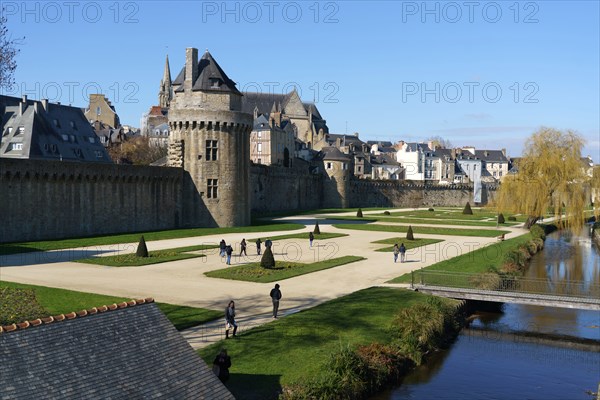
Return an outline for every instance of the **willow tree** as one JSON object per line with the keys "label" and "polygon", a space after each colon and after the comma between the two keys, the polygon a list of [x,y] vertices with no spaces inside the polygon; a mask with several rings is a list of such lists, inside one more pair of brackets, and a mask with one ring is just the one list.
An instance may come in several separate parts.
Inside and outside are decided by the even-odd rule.
{"label": "willow tree", "polygon": [[550,128],[541,128],[529,137],[526,144],[523,156],[519,161],[517,166],[518,172],[514,175],[508,176],[503,180],[498,193],[497,202],[499,211],[524,214],[528,216],[525,226],[529,228],[549,212],[554,215],[556,223],[562,227],[580,226],[583,222],[584,216],[583,212],[587,204],[587,193],[586,189],[589,179],[582,168],[581,153],[584,142],[580,136],[571,131],[561,131]]}
{"label": "willow tree", "polygon": [[596,165],[593,170],[593,173],[591,181],[591,185],[592,195],[594,210],[594,214],[596,221],[600,221],[600,166]]}

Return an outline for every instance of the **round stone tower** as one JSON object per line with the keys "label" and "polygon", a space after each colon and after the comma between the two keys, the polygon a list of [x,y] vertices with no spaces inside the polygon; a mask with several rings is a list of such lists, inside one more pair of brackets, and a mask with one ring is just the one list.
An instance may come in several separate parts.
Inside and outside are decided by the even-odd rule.
{"label": "round stone tower", "polygon": [[174,96],[170,104],[169,116],[170,136],[168,159],[168,166],[182,167],[188,172],[184,186],[183,222],[190,226],[215,226],[224,227],[250,225],[250,219],[249,160],[250,150],[249,138],[253,123],[252,115],[241,111],[241,101],[242,95],[207,50],[199,61],[196,48],[187,48],[186,53],[186,64],[173,83]]}
{"label": "round stone tower", "polygon": [[323,160],[325,176],[324,185],[324,202],[323,206],[327,208],[346,208],[350,206],[349,197],[350,174],[351,168],[351,160],[349,156],[343,153],[337,147],[325,147],[320,150],[324,153]]}

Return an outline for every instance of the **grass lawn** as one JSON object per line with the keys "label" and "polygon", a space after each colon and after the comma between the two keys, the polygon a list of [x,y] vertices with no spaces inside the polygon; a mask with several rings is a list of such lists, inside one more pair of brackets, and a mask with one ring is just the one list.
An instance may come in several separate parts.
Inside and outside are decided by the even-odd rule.
{"label": "grass lawn", "polygon": [[[432,271],[436,270],[440,271],[473,273],[482,273],[487,272],[492,267],[498,268],[502,265],[504,256],[507,252],[516,248],[520,245],[525,243],[531,240],[531,235],[527,232],[526,234],[481,248],[477,250],[448,259],[423,268],[423,270]],[[390,280],[389,283],[411,283],[411,274],[407,273],[399,277]]]}
{"label": "grass lawn", "polygon": [[170,250],[161,250],[159,251],[150,251],[148,257],[139,257],[134,253],[120,255],[101,257],[95,257],[76,260],[74,261],[77,262],[115,267],[134,267],[154,264],[191,258],[204,257],[204,255],[198,254],[183,253]]}
{"label": "grass lawn", "polygon": [[[394,217],[392,216],[383,216],[380,214],[375,215],[367,215],[362,218],[351,216],[353,217],[335,216],[327,219],[366,221],[371,222],[377,221],[382,222],[388,222],[410,224],[450,225],[496,227],[496,221],[463,220],[455,219],[434,219],[437,217],[430,216],[428,219],[424,218],[414,218],[399,216]],[[503,225],[509,226],[518,224],[518,222],[507,222]]]}
{"label": "grass lawn", "polygon": [[346,256],[335,258],[308,264],[283,261],[276,261],[275,268],[271,269],[262,268],[259,263],[252,263],[206,272],[205,275],[209,277],[227,279],[264,283],[278,281],[293,277],[310,273],[362,260],[365,259],[363,257],[351,256]]}
{"label": "grass lawn", "polygon": [[83,238],[75,238],[59,240],[0,244],[0,255],[5,255],[28,252],[53,250],[103,245],[129,243],[138,243],[143,234],[146,241],[169,239],[232,233],[245,233],[290,230],[296,230],[304,228],[304,225],[293,223],[266,223],[251,226],[241,227],[215,228],[201,228],[170,230],[149,232],[143,232],[127,234],[119,234],[99,236]]}
{"label": "grass lawn", "polygon": [[372,242],[376,244],[387,244],[392,245],[377,250],[375,251],[382,252],[391,252],[393,249],[393,245],[397,243],[399,246],[403,242],[407,250],[413,249],[419,247],[423,246],[444,241],[440,239],[423,239],[407,240],[405,236],[404,238],[392,238],[380,240]]}
{"label": "grass lawn", "polygon": [[[308,378],[321,374],[329,355],[341,346],[353,346],[369,344],[373,342],[386,343],[390,340],[387,329],[394,315],[401,309],[425,300],[427,296],[419,293],[401,289],[379,288],[369,288],[322,304],[315,307],[250,330],[244,333],[236,340],[222,341],[197,351],[210,366],[222,346],[226,345],[228,353],[231,357],[232,363],[230,380],[225,384],[238,400],[277,399],[277,393],[283,385],[304,381]],[[281,307],[285,307],[284,299]]]}
{"label": "grass lawn", "polygon": [[[34,290],[38,301],[48,312],[48,315],[54,315],[73,312],[100,306],[132,300],[130,298],[109,296],[91,293],[81,292],[55,288],[40,286],[0,281],[0,287],[23,288],[29,288]],[[157,303],[157,305],[178,330],[184,329],[201,324],[222,317],[223,312],[219,311],[175,305],[164,303]]]}
{"label": "grass lawn", "polygon": [[[412,227],[414,235],[421,234],[451,235],[458,236],[495,237],[504,234],[510,233],[509,231],[490,229],[472,229],[450,228],[424,227],[425,226],[414,226]],[[362,230],[369,231],[399,232],[404,233],[408,231],[408,226],[390,225],[362,224],[334,224],[333,226],[340,229]]]}

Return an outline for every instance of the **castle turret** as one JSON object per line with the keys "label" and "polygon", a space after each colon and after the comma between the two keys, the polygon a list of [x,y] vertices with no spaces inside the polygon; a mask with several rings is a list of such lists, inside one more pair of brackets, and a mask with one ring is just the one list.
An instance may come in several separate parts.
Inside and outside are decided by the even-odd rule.
{"label": "castle turret", "polygon": [[241,94],[230,79],[207,51],[198,62],[198,49],[188,48],[186,52],[186,64],[173,83],[175,89],[169,112],[169,124],[171,132],[168,159],[168,166],[183,167],[189,174],[189,181],[185,185],[184,204],[186,219],[190,226],[233,226],[248,225],[250,221],[249,161],[250,149],[249,138],[253,123],[253,115],[241,111]]}
{"label": "castle turret", "polygon": [[332,208],[345,208],[349,207],[349,185],[351,167],[351,160],[349,156],[341,152],[338,148],[332,147],[325,147],[322,149],[323,155],[324,171],[325,175],[324,188],[324,202],[323,207]]}
{"label": "castle turret", "polygon": [[162,80],[161,79],[159,94],[159,106],[162,108],[169,108],[171,100],[173,95],[170,69],[169,60],[167,54],[166,60],[165,67]]}

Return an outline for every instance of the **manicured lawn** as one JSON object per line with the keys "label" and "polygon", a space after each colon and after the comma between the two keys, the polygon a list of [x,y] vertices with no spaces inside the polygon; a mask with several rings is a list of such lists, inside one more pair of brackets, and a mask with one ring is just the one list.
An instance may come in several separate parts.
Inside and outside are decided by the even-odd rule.
{"label": "manicured lawn", "polygon": [[[388,343],[390,339],[387,329],[396,313],[401,309],[426,300],[428,296],[407,290],[384,288],[369,288],[325,303],[245,332],[242,325],[242,334],[238,339],[219,342],[197,351],[209,365],[224,344],[232,361],[231,376],[226,385],[238,400],[268,400],[277,398],[277,393],[283,385],[300,382],[321,374],[330,354],[341,347],[363,345],[369,344],[373,342]],[[285,311],[285,298],[281,306]]]}
{"label": "manicured lawn", "polygon": [[[495,243],[477,250],[448,259],[423,268],[423,270],[474,273],[482,273],[487,272],[492,268],[498,268],[502,265],[504,256],[507,252],[516,248],[520,245],[525,243],[531,240],[531,235],[527,233],[518,237]],[[399,277],[390,280],[389,283],[411,283],[411,274],[407,273]]]}
{"label": "manicured lawn", "polygon": [[[399,223],[408,224],[418,224],[441,225],[477,226],[493,227],[497,226],[495,221],[488,221],[449,219],[435,219],[435,217],[425,218],[412,218],[400,216],[392,217],[394,216],[381,216],[381,214],[376,215],[367,215],[363,218],[355,217],[351,217],[337,216],[329,218],[330,219],[363,221],[374,222],[374,221]],[[509,226],[518,224],[518,222],[507,222],[503,225]]]}
{"label": "manicured lawn", "polygon": [[[509,231],[490,229],[477,229],[445,228],[414,226],[412,228],[415,235],[420,234],[452,235],[461,236],[495,237],[503,234],[510,233]],[[362,230],[369,231],[399,232],[404,233],[408,231],[408,226],[390,225],[362,224],[334,224],[333,226],[340,229]]]}
{"label": "manicured lawn", "polygon": [[[39,304],[47,310],[49,315],[54,315],[73,312],[100,306],[132,300],[130,298],[109,296],[91,293],[81,292],[48,287],[0,281],[0,287],[29,288],[34,290]],[[171,322],[179,330],[198,325],[221,317],[223,313],[219,311],[175,305],[164,303],[157,303],[158,306]]]}
{"label": "manicured lawn", "polygon": [[83,238],[75,238],[59,240],[2,244],[0,246],[0,255],[4,255],[36,251],[42,251],[93,246],[126,243],[138,243],[142,235],[144,235],[146,242],[156,240],[223,234],[230,233],[246,233],[276,231],[304,229],[304,225],[293,223],[269,223],[244,227],[214,228],[197,228],[135,233],[129,234],[119,234],[99,236]]}
{"label": "manicured lawn", "polygon": [[385,244],[392,245],[377,250],[375,251],[382,252],[391,252],[393,249],[393,245],[397,243],[399,246],[403,242],[407,250],[413,249],[419,247],[423,246],[444,241],[440,239],[424,239],[407,240],[405,236],[404,238],[393,238],[380,240],[372,242],[376,244]]}
{"label": "manicured lawn", "polygon": [[135,253],[111,256],[87,258],[74,261],[78,262],[92,264],[115,267],[134,267],[154,264],[180,260],[201,257],[205,255],[176,252],[171,250],[150,251],[148,257],[138,257]]}
{"label": "manicured lawn", "polygon": [[363,260],[363,257],[351,256],[346,256],[335,258],[308,264],[276,260],[275,268],[271,269],[262,268],[258,262],[211,271],[205,273],[207,277],[257,282],[264,283],[278,281],[293,277],[331,268],[358,261]]}

